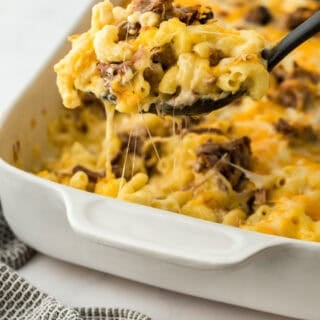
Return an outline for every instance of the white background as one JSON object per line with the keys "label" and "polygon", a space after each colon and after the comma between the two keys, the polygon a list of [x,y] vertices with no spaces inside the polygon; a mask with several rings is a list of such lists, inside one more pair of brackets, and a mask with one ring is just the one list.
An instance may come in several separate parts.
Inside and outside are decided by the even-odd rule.
{"label": "white background", "polygon": [[[38,254],[34,259],[19,271],[26,278],[44,291],[54,296],[62,303],[72,306],[89,306],[128,307],[146,313],[155,320],[165,319],[170,320],[190,319],[209,320],[227,320],[232,319],[245,320],[284,320],[289,318],[280,317],[182,295],[147,286],[69,264]],[[35,71],[41,66],[52,51],[67,34],[78,15],[88,4],[89,0],[34,0],[30,1],[16,0],[0,0],[0,112],[10,104],[33,76]]]}

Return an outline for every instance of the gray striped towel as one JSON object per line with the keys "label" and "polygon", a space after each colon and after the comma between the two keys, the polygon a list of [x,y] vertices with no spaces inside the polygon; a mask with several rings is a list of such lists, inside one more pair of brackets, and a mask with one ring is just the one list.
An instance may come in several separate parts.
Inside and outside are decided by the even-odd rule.
{"label": "gray striped towel", "polygon": [[19,268],[29,261],[36,252],[17,239],[8,226],[5,220],[0,207],[0,319],[3,320],[151,320],[150,318],[140,313],[126,309],[106,308],[71,308],[64,306],[53,298],[42,292],[30,284],[16,273],[14,270]]}

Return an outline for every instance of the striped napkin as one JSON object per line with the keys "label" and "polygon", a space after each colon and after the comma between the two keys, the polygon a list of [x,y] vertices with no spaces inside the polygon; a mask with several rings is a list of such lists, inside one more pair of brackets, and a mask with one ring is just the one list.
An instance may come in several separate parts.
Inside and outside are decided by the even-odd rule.
{"label": "striped napkin", "polygon": [[25,264],[35,255],[35,251],[17,239],[8,226],[5,220],[0,205],[0,319],[3,320],[151,320],[150,318],[140,313],[126,309],[110,308],[70,308],[61,304],[53,298],[42,292],[27,282],[14,271]]}

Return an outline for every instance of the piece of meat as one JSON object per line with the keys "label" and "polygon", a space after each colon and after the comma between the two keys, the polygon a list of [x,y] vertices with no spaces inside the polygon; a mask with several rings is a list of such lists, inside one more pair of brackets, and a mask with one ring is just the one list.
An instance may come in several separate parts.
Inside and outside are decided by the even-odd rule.
{"label": "piece of meat", "polygon": [[253,203],[255,206],[259,206],[263,205],[267,203],[267,190],[262,188],[263,189],[257,189],[254,193],[254,198]]}
{"label": "piece of meat", "polygon": [[118,151],[116,155],[115,155],[111,161],[112,171],[116,178],[121,177],[123,168],[122,161],[123,157],[123,153],[122,151]]}
{"label": "piece of meat", "polygon": [[130,135],[130,132],[122,132],[118,133],[118,136],[121,142],[121,150],[123,151],[128,150],[129,153],[134,153],[138,155],[142,155],[142,151],[143,145],[148,136],[147,130],[143,127],[140,127],[133,130]]}
{"label": "piece of meat", "polygon": [[133,74],[135,71],[134,64],[138,61],[144,58],[147,54],[145,49],[141,48],[135,52],[131,58],[123,62],[117,63],[110,63],[98,62],[96,65],[98,71],[101,77],[105,79],[110,81],[114,79],[114,78],[118,76],[122,77],[129,73]]}
{"label": "piece of meat", "polygon": [[278,84],[279,84],[286,80],[291,79],[295,79],[301,81],[301,80],[305,81],[306,80],[311,82],[312,83],[316,84],[318,83],[320,79],[320,75],[318,73],[305,69],[302,67],[296,62],[294,62],[293,66],[291,71],[286,70],[283,65],[279,65],[275,67],[275,68],[272,72],[272,74],[275,78]]}
{"label": "piece of meat", "polygon": [[310,126],[303,126],[299,128],[297,128],[296,138],[307,142],[315,142],[318,140],[318,136],[315,130]]}
{"label": "piece of meat", "polygon": [[123,22],[119,27],[118,36],[119,41],[123,41],[132,39],[136,38],[139,34],[139,33],[141,26],[138,22],[136,23]]}
{"label": "piece of meat", "polygon": [[199,5],[191,6],[184,6],[174,5],[172,0],[133,0],[131,3],[135,11],[146,12],[150,11],[155,13],[159,15],[161,21],[167,20],[174,17],[178,18],[182,22],[188,25],[192,24],[193,22],[197,21],[201,24],[203,24],[214,17],[214,15],[210,7],[204,7],[204,8]]}
{"label": "piece of meat", "polygon": [[209,20],[214,18],[214,14],[209,6],[204,8],[200,8],[198,11],[197,20],[201,23],[199,24],[204,24]]}
{"label": "piece of meat", "polygon": [[79,171],[85,172],[88,177],[89,181],[92,182],[96,183],[97,182],[99,178],[104,178],[105,176],[105,171],[95,171],[88,168],[84,166],[80,165],[76,165],[72,170],[73,175]]}
{"label": "piece of meat", "polygon": [[158,14],[162,17],[165,17],[166,15],[171,14],[172,16],[173,6],[173,1],[171,0],[133,0],[131,3],[135,11],[146,12],[150,11]]}
{"label": "piece of meat", "polygon": [[319,82],[320,78],[320,75],[316,73],[309,70],[307,70],[300,66],[298,63],[294,62],[293,70],[292,71],[290,75],[290,78],[294,78],[303,80],[307,80],[315,84]]}
{"label": "piece of meat", "polygon": [[126,159],[128,155],[134,155],[138,157],[144,156],[143,149],[144,143],[148,136],[147,129],[143,127],[139,127],[129,132],[120,132],[117,134],[121,142],[120,150],[118,152],[114,157],[111,162],[113,174],[117,177],[121,177],[123,172],[124,163],[126,163]]}
{"label": "piece of meat", "polygon": [[298,7],[297,9],[292,12],[288,14],[285,20],[285,24],[288,29],[291,30],[295,29],[298,26],[312,16],[315,12],[316,11],[306,7]]}
{"label": "piece of meat", "polygon": [[[97,65],[97,69],[104,81],[104,85],[107,90],[106,92],[102,97],[103,99],[108,101],[114,104],[116,104],[117,100],[117,96],[113,91],[112,93],[111,85],[112,81],[119,76],[122,80],[128,71],[132,76],[134,72],[134,70],[133,66],[134,62],[132,59],[121,63],[106,63],[98,62]],[[121,83],[124,84],[126,83]]]}
{"label": "piece of meat", "polygon": [[216,168],[230,183],[235,190],[237,190],[245,179],[245,176],[242,171],[231,165],[232,164],[239,166],[245,169],[250,169],[251,151],[251,139],[245,136],[244,137],[223,143],[216,143],[210,140],[207,142],[199,146],[196,151],[197,161],[194,169],[198,172],[202,172],[212,168]]}
{"label": "piece of meat", "polygon": [[115,177],[118,178],[122,176],[122,172],[123,168],[120,164],[116,163],[114,164],[112,164],[112,171]]}
{"label": "piece of meat", "polygon": [[151,66],[146,68],[143,73],[143,76],[146,81],[150,84],[150,92],[153,94],[157,94],[158,92],[158,87],[163,75],[163,70],[161,65],[159,64],[152,64]]}
{"label": "piece of meat", "polygon": [[274,124],[274,128],[275,128],[277,132],[282,133],[284,135],[289,136],[294,134],[295,130],[296,129],[285,120],[286,119],[280,118],[277,123]]}
{"label": "piece of meat", "polygon": [[320,80],[320,75],[317,73],[303,68],[295,62],[291,70],[290,71],[286,69],[281,65],[277,66],[272,72],[277,85],[273,93],[272,91],[268,96],[269,98],[285,107],[290,108],[296,108],[302,110],[304,110],[313,105],[318,98],[317,94],[315,89],[318,84]]}
{"label": "piece of meat", "polygon": [[312,98],[312,94],[308,85],[303,82],[296,79],[290,79],[283,81],[279,87],[278,91],[276,95],[276,101],[282,105],[289,108],[295,108],[300,110],[304,110],[309,106],[311,98]]}
{"label": "piece of meat", "polygon": [[122,76],[130,69],[132,69],[133,62],[130,60],[120,63],[106,63],[98,62],[97,64],[97,68],[102,78],[108,79],[111,80],[115,77],[119,75]]}
{"label": "piece of meat", "polygon": [[211,67],[218,65],[222,58],[224,58],[224,54],[221,50],[217,49],[214,49],[210,55],[209,58],[209,62]]}
{"label": "piece of meat", "polygon": [[318,140],[318,135],[315,131],[311,125],[304,125],[300,126],[296,125],[296,126],[289,123],[289,122],[282,118],[280,118],[277,123],[274,124],[274,127],[277,132],[282,134],[290,139],[299,140],[301,140],[307,142],[314,142]]}
{"label": "piece of meat", "polygon": [[196,20],[198,15],[198,11],[200,7],[198,4],[197,6],[181,7],[180,6],[174,7],[173,12],[173,16],[176,17],[182,22],[188,25],[190,25]]}
{"label": "piece of meat", "polygon": [[121,141],[121,149],[126,150],[127,148],[128,152],[129,153],[136,153],[137,155],[141,155],[143,143],[144,141],[141,137],[137,136],[131,136],[127,133],[122,133],[118,135]]}
{"label": "piece of meat", "polygon": [[272,15],[267,7],[261,5],[253,8],[248,12],[245,18],[247,22],[253,23],[259,25],[265,25],[272,21],[273,18]]}
{"label": "piece of meat", "polygon": [[174,50],[171,45],[171,44],[168,43],[161,47],[159,47],[153,48],[151,54],[151,59],[153,63],[160,63],[164,71],[165,70],[166,70],[171,66],[175,64],[177,59]]}
{"label": "piece of meat", "polygon": [[247,204],[246,211],[248,215],[250,215],[254,213],[257,208],[263,205],[267,204],[268,197],[268,193],[267,189],[261,188],[259,189],[253,190],[250,192],[249,190],[248,199],[246,203]]}
{"label": "piece of meat", "polygon": [[279,84],[283,82],[283,81],[289,77],[289,75],[286,69],[280,64],[273,69],[271,73],[274,77],[277,83]]}
{"label": "piece of meat", "polygon": [[196,21],[200,23],[201,24],[205,24],[206,22],[214,17],[214,15],[210,7],[201,7],[200,5],[196,5],[194,6],[185,6],[183,7],[179,6],[175,6],[173,7],[172,16],[177,18],[182,22],[188,25],[190,25]]}

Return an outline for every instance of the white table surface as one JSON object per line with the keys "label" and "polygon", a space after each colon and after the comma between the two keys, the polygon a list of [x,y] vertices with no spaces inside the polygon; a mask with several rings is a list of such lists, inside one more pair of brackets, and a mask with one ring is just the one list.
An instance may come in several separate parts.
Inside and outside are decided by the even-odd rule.
{"label": "white table surface", "polygon": [[[156,320],[164,319],[169,320],[185,319],[220,320],[236,319],[241,320],[284,320],[289,318],[281,317],[240,308],[174,293],[126,280],[116,277],[69,264],[42,255],[38,255],[18,272],[28,280],[66,305],[75,306],[93,306],[126,307],[138,310],[149,315]],[[0,91],[0,112],[6,108],[15,98],[17,93],[31,80],[38,65],[42,64],[73,24],[74,20],[89,2],[88,0],[34,0],[30,1],[12,0],[8,1],[0,0]]]}

